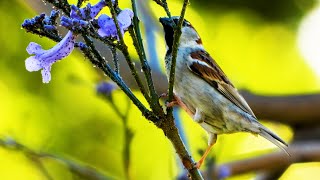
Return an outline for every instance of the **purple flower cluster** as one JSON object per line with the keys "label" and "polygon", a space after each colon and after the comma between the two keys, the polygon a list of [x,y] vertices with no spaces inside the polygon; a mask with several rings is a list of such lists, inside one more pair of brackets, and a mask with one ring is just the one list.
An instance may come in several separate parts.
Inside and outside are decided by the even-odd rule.
{"label": "purple flower cluster", "polygon": [[90,21],[96,17],[103,8],[107,5],[104,0],[100,0],[96,5],[92,6],[91,5],[89,2],[86,7],[82,8],[78,8],[77,6],[73,5],[71,5],[71,7],[70,18],[65,16],[62,16],[61,21],[61,25],[73,31],[77,31],[77,29],[85,28],[89,25],[88,21]]}
{"label": "purple flower cluster", "polygon": [[[108,6],[104,0],[100,0],[98,3],[93,6],[89,3],[85,8],[79,8],[72,4],[71,8],[70,17],[62,16],[61,19],[61,25],[70,30],[63,39],[56,45],[52,48],[48,50],[44,50],[39,44],[32,42],[29,44],[26,50],[32,56],[26,59],[25,63],[27,71],[38,71],[42,69],[41,73],[42,75],[43,83],[48,83],[51,79],[51,75],[50,73],[52,64],[66,57],[73,51],[76,37],[79,32],[79,30],[84,29],[89,25],[89,21],[93,20],[105,6]],[[30,31],[35,28],[42,29],[48,32],[56,32],[56,26],[55,22],[59,12],[53,10],[50,16],[46,16],[44,13],[32,19],[25,20],[22,27]],[[106,15],[101,15],[98,19],[98,24],[100,28],[98,30],[98,34],[103,37],[118,37],[116,27],[114,23],[113,19]],[[133,11],[126,9],[121,11],[117,18],[120,26],[121,32],[123,35],[125,30],[131,25],[131,20],[133,16]],[[83,43],[78,43],[78,45],[81,45],[80,48],[84,48],[87,46]],[[111,1],[114,3],[114,0]]]}
{"label": "purple flower cluster", "polygon": [[50,15],[51,16],[47,16],[43,13],[31,19],[27,19],[22,23],[22,27],[27,30],[30,31],[34,30],[35,29],[43,29],[46,31],[56,33],[57,31],[57,27],[56,29],[55,22],[56,20],[59,15],[59,11],[53,10]]}
{"label": "purple flower cluster", "polygon": [[92,6],[91,5],[89,2],[86,7],[82,8],[78,8],[77,6],[73,5],[71,5],[71,7],[70,18],[75,19],[91,20],[91,19],[95,18],[102,9],[107,5],[104,0],[100,0],[96,5]]}

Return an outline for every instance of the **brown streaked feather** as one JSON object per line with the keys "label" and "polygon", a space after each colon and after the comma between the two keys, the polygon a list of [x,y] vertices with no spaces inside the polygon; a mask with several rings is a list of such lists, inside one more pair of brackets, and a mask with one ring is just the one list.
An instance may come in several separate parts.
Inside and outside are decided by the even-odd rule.
{"label": "brown streaked feather", "polygon": [[217,90],[224,96],[241,109],[246,112],[255,117],[255,116],[251,109],[247,103],[244,99],[238,92],[230,81],[218,65],[211,57],[209,54],[204,51],[200,50],[192,53],[191,52],[191,57],[195,61],[191,61],[188,65],[189,69],[195,74],[204,80]]}
{"label": "brown streaked feather", "polygon": [[202,41],[200,37],[199,39],[196,40],[196,43],[200,45],[202,45]]}

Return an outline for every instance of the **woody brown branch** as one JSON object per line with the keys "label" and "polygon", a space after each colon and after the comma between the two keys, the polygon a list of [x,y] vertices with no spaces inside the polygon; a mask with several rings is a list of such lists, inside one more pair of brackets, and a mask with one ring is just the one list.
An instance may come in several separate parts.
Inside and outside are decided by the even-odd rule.
{"label": "woody brown branch", "polygon": [[[229,176],[239,175],[240,174],[250,172],[255,172],[271,170],[280,169],[288,166],[294,163],[303,162],[320,162],[320,143],[315,141],[316,142],[311,142],[295,143],[290,145],[288,149],[291,156],[289,157],[282,152],[277,152],[249,159],[242,160],[223,164],[223,168],[229,168],[230,172]],[[217,179],[219,173],[222,166],[218,166],[213,169],[212,179]]]}

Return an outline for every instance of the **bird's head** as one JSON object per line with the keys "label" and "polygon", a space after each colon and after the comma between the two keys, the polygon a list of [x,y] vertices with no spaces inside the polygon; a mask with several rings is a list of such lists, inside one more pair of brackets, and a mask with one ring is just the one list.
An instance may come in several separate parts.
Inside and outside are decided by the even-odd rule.
{"label": "bird's head", "polygon": [[[202,42],[200,37],[197,32],[191,24],[190,22],[185,19],[184,20],[182,26],[181,32],[182,32],[180,39],[180,46],[188,46],[193,47],[198,46],[202,46]],[[168,47],[167,46],[169,52],[171,52],[173,43],[174,35],[174,24],[176,24],[177,25],[179,20],[179,16],[175,16],[171,19],[166,17],[163,17],[159,19],[162,25],[163,25],[165,36],[165,40]]]}

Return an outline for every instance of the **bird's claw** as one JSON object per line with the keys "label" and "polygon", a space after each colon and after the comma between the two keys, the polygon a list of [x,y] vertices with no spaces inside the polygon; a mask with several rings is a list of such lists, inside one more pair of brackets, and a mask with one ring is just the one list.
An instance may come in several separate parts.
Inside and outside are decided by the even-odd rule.
{"label": "bird's claw", "polygon": [[167,102],[166,105],[167,109],[168,108],[172,107],[179,104],[178,103],[178,102],[174,100],[175,101]]}

